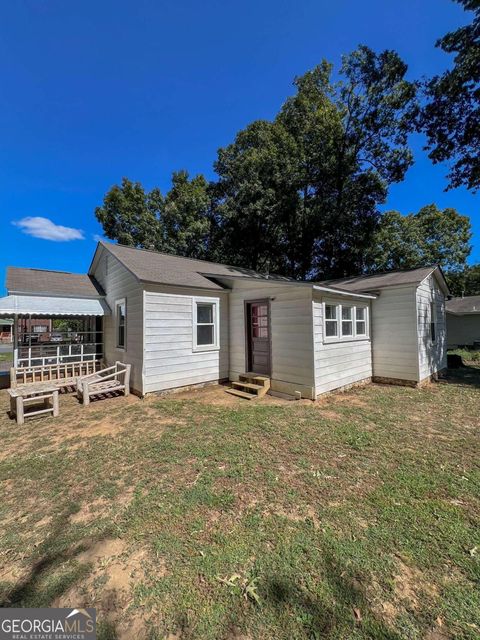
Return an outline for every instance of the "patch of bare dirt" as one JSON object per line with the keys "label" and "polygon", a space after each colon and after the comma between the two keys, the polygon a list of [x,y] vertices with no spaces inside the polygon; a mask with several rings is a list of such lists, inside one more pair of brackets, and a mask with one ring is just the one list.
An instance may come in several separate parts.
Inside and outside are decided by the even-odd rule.
{"label": "patch of bare dirt", "polygon": [[435,598],[438,594],[437,588],[426,580],[421,571],[406,564],[401,560],[397,560],[398,568],[398,572],[394,578],[394,591],[397,599],[408,604],[409,608],[413,609],[417,609],[419,605],[419,598],[422,593],[431,598]]}
{"label": "patch of bare dirt", "polygon": [[[120,539],[110,538],[98,542],[76,556],[77,561],[82,564],[93,564],[93,570],[86,579],[75,585],[51,604],[55,607],[73,606],[82,607],[92,606],[97,608],[99,618],[106,620],[115,626],[117,639],[137,638],[137,640],[147,637],[148,615],[142,611],[130,609],[133,602],[133,590],[136,584],[145,579],[145,567],[149,559],[146,549],[129,550],[126,542]],[[156,561],[156,578],[168,575],[168,571],[164,560]]]}
{"label": "patch of bare dirt", "polygon": [[263,515],[275,515],[283,517],[293,522],[305,522],[307,519],[311,520],[315,529],[320,529],[320,521],[317,516],[314,507],[310,505],[304,505],[303,509],[295,508],[286,509],[282,506],[273,506],[265,511]]}
{"label": "patch of bare dirt", "polygon": [[107,510],[109,503],[109,501],[104,498],[99,498],[87,503],[84,502],[78,512],[77,512],[70,517],[70,522],[74,524],[85,524],[92,521]]}
{"label": "patch of bare dirt", "polygon": [[[249,400],[234,396],[226,392],[226,386],[222,385],[209,385],[199,388],[192,388],[184,391],[180,391],[168,394],[169,399],[188,400],[219,406],[230,406],[247,405],[251,402],[272,405],[278,405],[293,404],[293,401],[288,400],[281,398],[272,396],[268,394],[256,400]],[[310,400],[305,402],[311,403]]]}

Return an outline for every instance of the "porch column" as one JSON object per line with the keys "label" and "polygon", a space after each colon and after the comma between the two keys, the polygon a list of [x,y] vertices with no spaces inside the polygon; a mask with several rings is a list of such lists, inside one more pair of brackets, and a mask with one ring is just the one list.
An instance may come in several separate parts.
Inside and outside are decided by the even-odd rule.
{"label": "porch column", "polygon": [[13,364],[16,369],[18,365],[18,316],[16,315],[14,316],[13,333],[14,348],[13,355],[14,357]]}

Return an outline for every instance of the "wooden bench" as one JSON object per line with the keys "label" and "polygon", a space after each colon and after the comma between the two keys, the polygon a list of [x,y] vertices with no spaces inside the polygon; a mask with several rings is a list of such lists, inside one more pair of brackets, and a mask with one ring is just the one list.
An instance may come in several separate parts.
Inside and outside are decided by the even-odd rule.
{"label": "wooden bench", "polygon": [[40,365],[21,367],[14,367],[10,369],[10,387],[14,389],[28,384],[37,383],[50,383],[59,389],[76,386],[77,379],[81,376],[92,374],[101,369],[102,365],[102,361],[98,360],[91,360],[89,361],[75,362],[47,365]]}
{"label": "wooden bench", "polygon": [[[16,416],[17,425],[24,425],[25,418],[41,414],[52,413],[54,418],[59,415],[59,391],[58,387],[49,383],[33,383],[23,385],[20,387],[7,389],[10,396],[10,405],[11,413]],[[26,403],[43,401],[43,408],[32,411],[25,412],[25,405]]]}
{"label": "wooden bench", "polygon": [[131,392],[129,391],[131,365],[122,363],[118,361],[112,366],[98,371],[89,375],[79,377],[77,380],[77,397],[83,401],[84,406],[89,405],[91,397],[105,394],[116,391],[123,391],[126,397]]}

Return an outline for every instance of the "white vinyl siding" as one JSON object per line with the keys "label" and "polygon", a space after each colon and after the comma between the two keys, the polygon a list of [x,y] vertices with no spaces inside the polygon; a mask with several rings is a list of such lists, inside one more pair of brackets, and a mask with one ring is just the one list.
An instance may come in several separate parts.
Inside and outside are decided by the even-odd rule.
{"label": "white vinyl siding", "polygon": [[[198,291],[171,287],[152,287],[145,289],[145,352],[144,375],[145,393],[214,381],[228,377],[228,294],[222,292],[207,294]],[[210,347],[203,349],[195,346],[194,334],[195,330],[195,311],[194,306],[198,300],[205,302],[209,300],[218,308],[219,320],[218,328],[220,341],[218,348]]]}
{"label": "white vinyl siding", "polygon": [[[435,276],[431,275],[422,282],[418,287],[416,296],[418,337],[419,379],[420,381],[432,375],[446,367],[446,336],[445,297],[437,283]],[[435,340],[432,341],[431,331],[432,311],[435,324]]]}
{"label": "white vinyl siding", "polygon": [[[104,249],[100,255],[93,274],[106,293],[106,301],[111,311],[111,315],[104,317],[104,358],[107,365],[112,365],[116,361],[132,364],[131,381],[131,387],[139,393],[143,393],[142,369],[143,365],[143,287],[130,272],[113,256]],[[126,348],[117,348],[116,302],[125,298],[128,318],[127,323]]]}
{"label": "white vinyl siding", "polygon": [[418,343],[416,321],[416,284],[382,289],[377,299],[373,300],[372,307],[373,375],[377,377],[414,381],[418,381]]}
{"label": "white vinyl siding", "polygon": [[[356,314],[353,310],[343,315],[345,319],[341,320],[340,304],[347,308],[352,308],[358,304],[359,308],[368,307],[364,302],[342,299],[335,300],[330,298],[326,299],[315,293],[313,299],[313,313],[315,368],[315,390],[317,395],[371,378],[372,374],[372,361],[371,342],[368,336],[362,337],[344,336],[343,339],[328,337],[324,325],[324,308],[330,305],[337,305],[337,315],[340,324],[345,321],[346,316],[351,317],[352,321],[347,329],[352,325]],[[365,316],[368,320],[368,308]]]}
{"label": "white vinyl siding", "polygon": [[246,369],[245,310],[245,301],[268,299],[270,303],[271,348],[271,377],[273,389],[290,393],[299,390],[306,397],[311,397],[314,391],[312,317],[311,307],[312,287],[304,286],[242,282],[235,281],[230,296],[230,378],[236,380]]}

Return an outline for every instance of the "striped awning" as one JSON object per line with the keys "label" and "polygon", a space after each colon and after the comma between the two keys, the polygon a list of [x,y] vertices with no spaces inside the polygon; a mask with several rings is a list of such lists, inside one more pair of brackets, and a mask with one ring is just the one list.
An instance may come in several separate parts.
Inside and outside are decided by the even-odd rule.
{"label": "striped awning", "polygon": [[12,294],[0,299],[0,317],[25,316],[46,316],[50,317],[57,316],[103,316],[111,314],[110,308],[103,299],[97,299],[43,296],[15,295]]}

